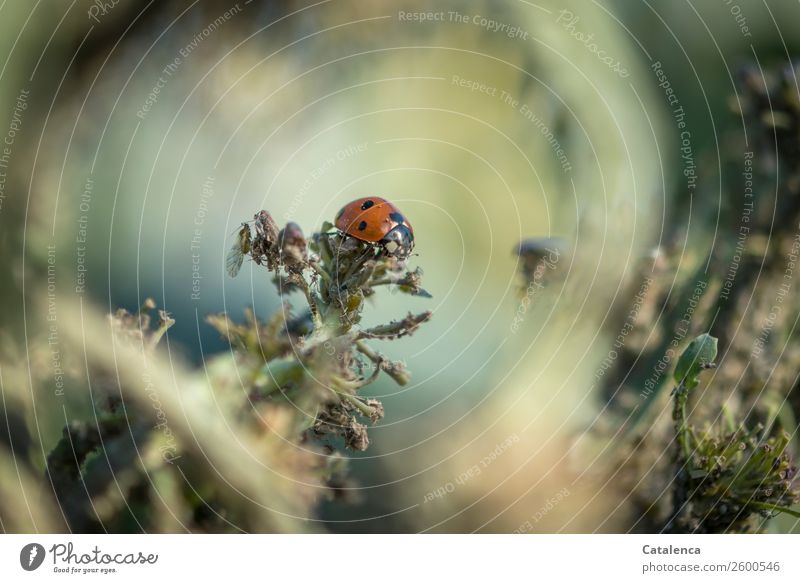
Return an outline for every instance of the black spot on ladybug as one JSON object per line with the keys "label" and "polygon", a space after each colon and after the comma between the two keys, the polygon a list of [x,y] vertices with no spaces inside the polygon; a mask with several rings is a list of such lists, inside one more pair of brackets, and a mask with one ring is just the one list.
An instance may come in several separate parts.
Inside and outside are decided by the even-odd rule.
{"label": "black spot on ladybug", "polygon": [[372,200],[368,200],[364,202],[361,207],[361,210],[367,210],[373,206],[374,206],[374,202]]}
{"label": "black spot on ladybug", "polygon": [[402,214],[398,212],[393,212],[388,216],[395,222],[399,224],[403,224],[405,220]]}
{"label": "black spot on ladybug", "polygon": [[358,230],[360,231],[364,231],[367,227],[367,222],[362,220],[358,226]]}

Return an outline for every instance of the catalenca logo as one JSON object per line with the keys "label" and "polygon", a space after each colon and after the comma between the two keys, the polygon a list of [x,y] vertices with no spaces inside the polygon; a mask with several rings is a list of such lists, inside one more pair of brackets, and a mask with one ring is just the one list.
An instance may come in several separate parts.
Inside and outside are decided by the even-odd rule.
{"label": "catalenca logo", "polygon": [[27,571],[33,571],[41,566],[45,558],[46,553],[44,547],[37,543],[30,543],[23,547],[20,553],[20,563],[23,569]]}

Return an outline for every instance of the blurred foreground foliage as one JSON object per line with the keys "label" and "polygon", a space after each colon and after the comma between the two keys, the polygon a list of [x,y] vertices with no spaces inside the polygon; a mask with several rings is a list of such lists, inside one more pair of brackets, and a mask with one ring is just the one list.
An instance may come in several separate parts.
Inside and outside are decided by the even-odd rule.
{"label": "blurred foreground foliage", "polygon": [[[358,326],[366,299],[374,295],[376,286],[388,286],[410,295],[429,296],[419,285],[420,272],[405,270],[404,263],[326,226],[309,243],[294,222],[280,231],[267,211],[255,214],[255,237],[246,222],[231,255],[230,270],[237,273],[245,256],[272,273],[281,295],[299,291],[307,300],[307,310],[295,316],[288,302],[266,322],[259,322],[249,310],[244,323],[236,324],[224,313],[207,319],[231,344],[231,353],[209,357],[204,366],[205,380],[177,379],[176,402],[166,398],[156,374],[157,347],[174,321],[148,299],[136,315],[120,309],[108,319],[115,353],[123,348],[136,352],[142,365],[139,386],[131,386],[108,370],[93,368],[89,377],[96,398],[94,419],[69,422],[54,450],[48,454],[46,473],[68,528],[76,532],[143,532],[314,531],[314,509],[322,498],[345,499],[349,491],[345,460],[337,446],[363,451],[369,444],[366,426],[359,419],[374,423],[383,417],[382,403],[357,395],[383,371],[403,386],[410,377],[402,364],[387,360],[367,344],[367,340],[392,340],[411,334],[432,315],[428,311],[366,330]],[[203,415],[187,402],[210,396],[208,416],[222,417],[228,444],[214,443],[218,457],[206,451],[205,422],[183,426],[179,417]],[[244,455],[257,467],[246,470],[241,461]],[[243,484],[228,484],[232,472]],[[254,514],[248,506],[256,502],[262,511]]]}
{"label": "blurred foreground foliage", "polygon": [[[626,444],[612,455],[616,460],[606,477],[612,474],[639,516],[633,527],[646,532],[743,532],[763,530],[778,511],[798,515],[790,508],[799,501],[791,452],[798,450],[800,344],[795,330],[800,298],[795,280],[800,252],[800,101],[797,88],[798,65],[783,65],[764,72],[752,65],[740,68],[738,92],[729,102],[747,132],[723,136],[726,154],[725,200],[719,209],[711,204],[712,185],[700,186],[706,202],[700,201],[698,214],[710,220],[721,208],[718,236],[709,241],[707,232],[692,234],[674,226],[664,239],[671,242],[641,260],[638,277],[628,289],[627,313],[618,313],[613,358],[606,358],[598,376],[608,410],[591,434],[606,443],[615,434]],[[716,354],[718,338],[722,359],[706,381],[697,377],[704,352]],[[675,427],[666,414],[670,383],[669,370],[675,367]],[[695,251],[713,243],[713,251],[706,257]],[[667,448],[677,452],[677,459],[664,455]]]}

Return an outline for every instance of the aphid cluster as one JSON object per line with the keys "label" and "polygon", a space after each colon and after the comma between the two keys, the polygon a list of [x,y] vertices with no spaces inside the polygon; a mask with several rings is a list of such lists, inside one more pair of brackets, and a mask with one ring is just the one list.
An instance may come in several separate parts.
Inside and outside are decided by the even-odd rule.
{"label": "aphid cluster", "polygon": [[358,327],[366,299],[373,297],[383,285],[411,295],[430,297],[420,286],[421,271],[407,271],[405,263],[414,248],[413,228],[393,203],[377,197],[355,199],[336,215],[336,226],[326,222],[320,232],[307,239],[298,225],[290,222],[281,230],[267,211],[255,213],[253,224],[244,223],[228,256],[227,267],[231,276],[237,275],[246,256],[273,274],[273,281],[282,296],[299,290],[306,300],[307,309],[297,315],[288,304],[266,324],[259,324],[252,315],[249,325],[235,325],[225,316],[212,317],[208,320],[234,344],[245,349],[240,365],[252,370],[250,392],[251,401],[288,401],[307,412],[305,430],[318,437],[327,434],[340,435],[351,449],[364,450],[369,444],[365,426],[357,419],[365,418],[374,423],[383,417],[383,407],[378,401],[360,396],[359,391],[376,380],[382,370],[402,386],[410,377],[403,363],[389,361],[367,344],[367,340],[393,340],[410,334],[431,317],[431,312],[411,314],[381,326],[365,329]]}

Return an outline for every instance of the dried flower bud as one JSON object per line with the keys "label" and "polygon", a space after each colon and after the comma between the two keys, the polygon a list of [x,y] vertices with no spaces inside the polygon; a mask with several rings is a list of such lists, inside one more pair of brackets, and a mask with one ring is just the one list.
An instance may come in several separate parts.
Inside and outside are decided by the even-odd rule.
{"label": "dried flower bud", "polygon": [[280,250],[282,262],[286,269],[292,271],[301,271],[305,268],[308,257],[307,244],[306,240],[300,227],[297,223],[290,222],[278,233],[278,243]]}
{"label": "dried flower bud", "polygon": [[278,227],[271,215],[266,210],[262,210],[254,215],[255,223],[255,236],[252,240],[251,245],[251,255],[254,261],[259,265],[266,261],[267,265],[270,270],[274,270],[277,262],[277,252],[274,248],[275,244],[278,239],[279,231]]}
{"label": "dried flower bud", "polygon": [[344,437],[346,446],[357,451],[365,451],[369,445],[369,439],[366,426],[356,421],[355,417],[351,417],[349,425],[345,428]]}

